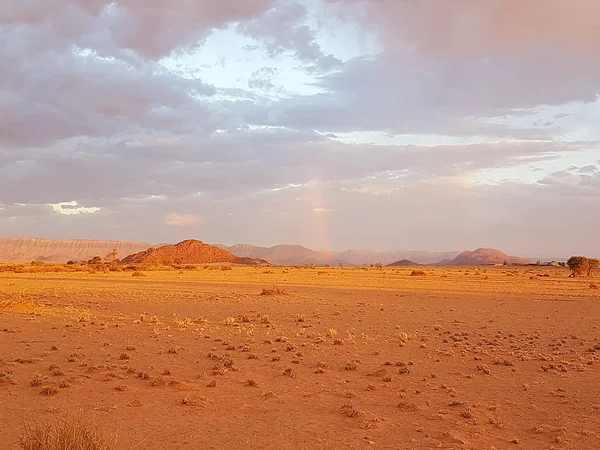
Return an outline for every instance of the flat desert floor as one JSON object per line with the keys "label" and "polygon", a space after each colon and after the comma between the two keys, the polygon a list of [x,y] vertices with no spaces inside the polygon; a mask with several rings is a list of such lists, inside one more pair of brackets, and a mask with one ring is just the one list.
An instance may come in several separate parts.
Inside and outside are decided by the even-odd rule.
{"label": "flat desert floor", "polygon": [[567,269],[542,267],[424,268],[426,276],[409,276],[412,269],[268,268],[235,267],[227,271],[204,269],[183,271],[144,272],[144,276],[132,278],[132,272],[91,273],[0,273],[0,449],[16,449],[24,420],[77,416],[99,425],[107,436],[117,437],[119,449],[410,449],[433,448],[466,449],[599,449],[600,440],[600,291],[589,287],[593,279],[569,279]]}

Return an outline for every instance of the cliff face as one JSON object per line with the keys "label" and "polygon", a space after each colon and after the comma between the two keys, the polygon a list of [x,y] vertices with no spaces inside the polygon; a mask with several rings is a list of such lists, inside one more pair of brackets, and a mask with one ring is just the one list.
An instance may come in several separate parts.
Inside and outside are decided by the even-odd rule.
{"label": "cliff face", "polygon": [[86,260],[97,256],[104,257],[114,249],[118,252],[117,257],[122,258],[127,255],[148,249],[152,245],[141,242],[111,241],[85,240],[53,240],[37,238],[16,237],[12,238],[0,238],[0,262],[29,262],[37,260],[52,263],[65,263],[71,260],[77,261]]}

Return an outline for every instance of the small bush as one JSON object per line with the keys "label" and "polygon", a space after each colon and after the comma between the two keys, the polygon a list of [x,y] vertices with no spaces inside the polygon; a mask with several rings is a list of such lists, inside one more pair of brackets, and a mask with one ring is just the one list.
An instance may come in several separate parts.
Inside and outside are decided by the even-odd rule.
{"label": "small bush", "polygon": [[58,394],[59,390],[57,387],[52,386],[50,387],[46,387],[41,390],[40,393],[42,395],[50,396]]}
{"label": "small bush", "polygon": [[20,446],[25,450],[110,450],[115,449],[115,443],[109,443],[103,435],[98,426],[83,420],[78,420],[70,418],[64,419],[52,419],[48,421],[29,421],[24,423],[23,430],[19,439]]}
{"label": "small bush", "polygon": [[590,283],[590,289],[594,289],[596,290],[600,289],[600,286],[598,284],[594,283]]}
{"label": "small bush", "polygon": [[417,270],[413,270],[410,274],[410,276],[426,276],[426,273],[423,271]]}
{"label": "small bush", "polygon": [[354,361],[349,361],[345,364],[344,369],[347,371],[351,371],[356,370],[358,366],[356,362]]}
{"label": "small bush", "polygon": [[132,277],[141,277],[146,276],[143,273],[137,270],[132,273]]}
{"label": "small bush", "polygon": [[287,293],[285,290],[278,287],[272,287],[274,288],[269,288],[267,289],[263,288],[260,294],[260,295],[264,296],[283,295],[287,295]]}

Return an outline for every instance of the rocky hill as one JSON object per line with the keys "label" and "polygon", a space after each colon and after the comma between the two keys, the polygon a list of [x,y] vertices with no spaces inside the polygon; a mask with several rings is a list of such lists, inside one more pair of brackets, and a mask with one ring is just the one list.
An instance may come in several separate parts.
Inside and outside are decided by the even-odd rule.
{"label": "rocky hill", "polygon": [[484,265],[503,264],[505,263],[510,265],[515,264],[528,264],[533,262],[527,259],[514,256],[510,256],[498,250],[489,248],[480,248],[473,251],[465,251],[461,253],[453,259],[441,261],[439,265]]}
{"label": "rocky hill", "polygon": [[263,259],[256,259],[244,257],[240,258],[229,252],[198,240],[186,240],[173,245],[167,245],[156,248],[150,248],[144,251],[127,256],[120,262],[128,264],[148,264],[161,265],[184,264],[234,263],[241,264],[264,265],[269,264]]}
{"label": "rocky hill", "polygon": [[406,259],[401,259],[403,260],[396,261],[392,263],[387,265],[387,267],[393,267],[408,266],[412,266],[421,265],[419,264],[414,262]]}
{"label": "rocky hill", "polygon": [[127,255],[145,250],[153,246],[149,244],[141,242],[85,240],[56,240],[22,237],[15,237],[11,238],[0,238],[0,262],[13,262],[22,263],[34,261],[42,261],[50,263],[65,263],[71,260],[76,261],[87,260],[96,256],[104,257],[114,249],[117,249],[117,257],[120,258]]}

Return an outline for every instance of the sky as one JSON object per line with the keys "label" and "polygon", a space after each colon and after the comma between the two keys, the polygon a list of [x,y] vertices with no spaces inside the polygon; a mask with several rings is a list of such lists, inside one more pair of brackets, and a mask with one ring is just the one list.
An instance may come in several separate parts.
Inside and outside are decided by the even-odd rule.
{"label": "sky", "polygon": [[269,245],[294,243],[317,249],[344,249],[458,251],[490,246],[520,256],[561,257],[576,254],[600,256],[600,104],[599,1],[593,0],[168,0],[24,0],[0,3],[0,236],[134,240],[155,243],[195,238],[211,243]]}

